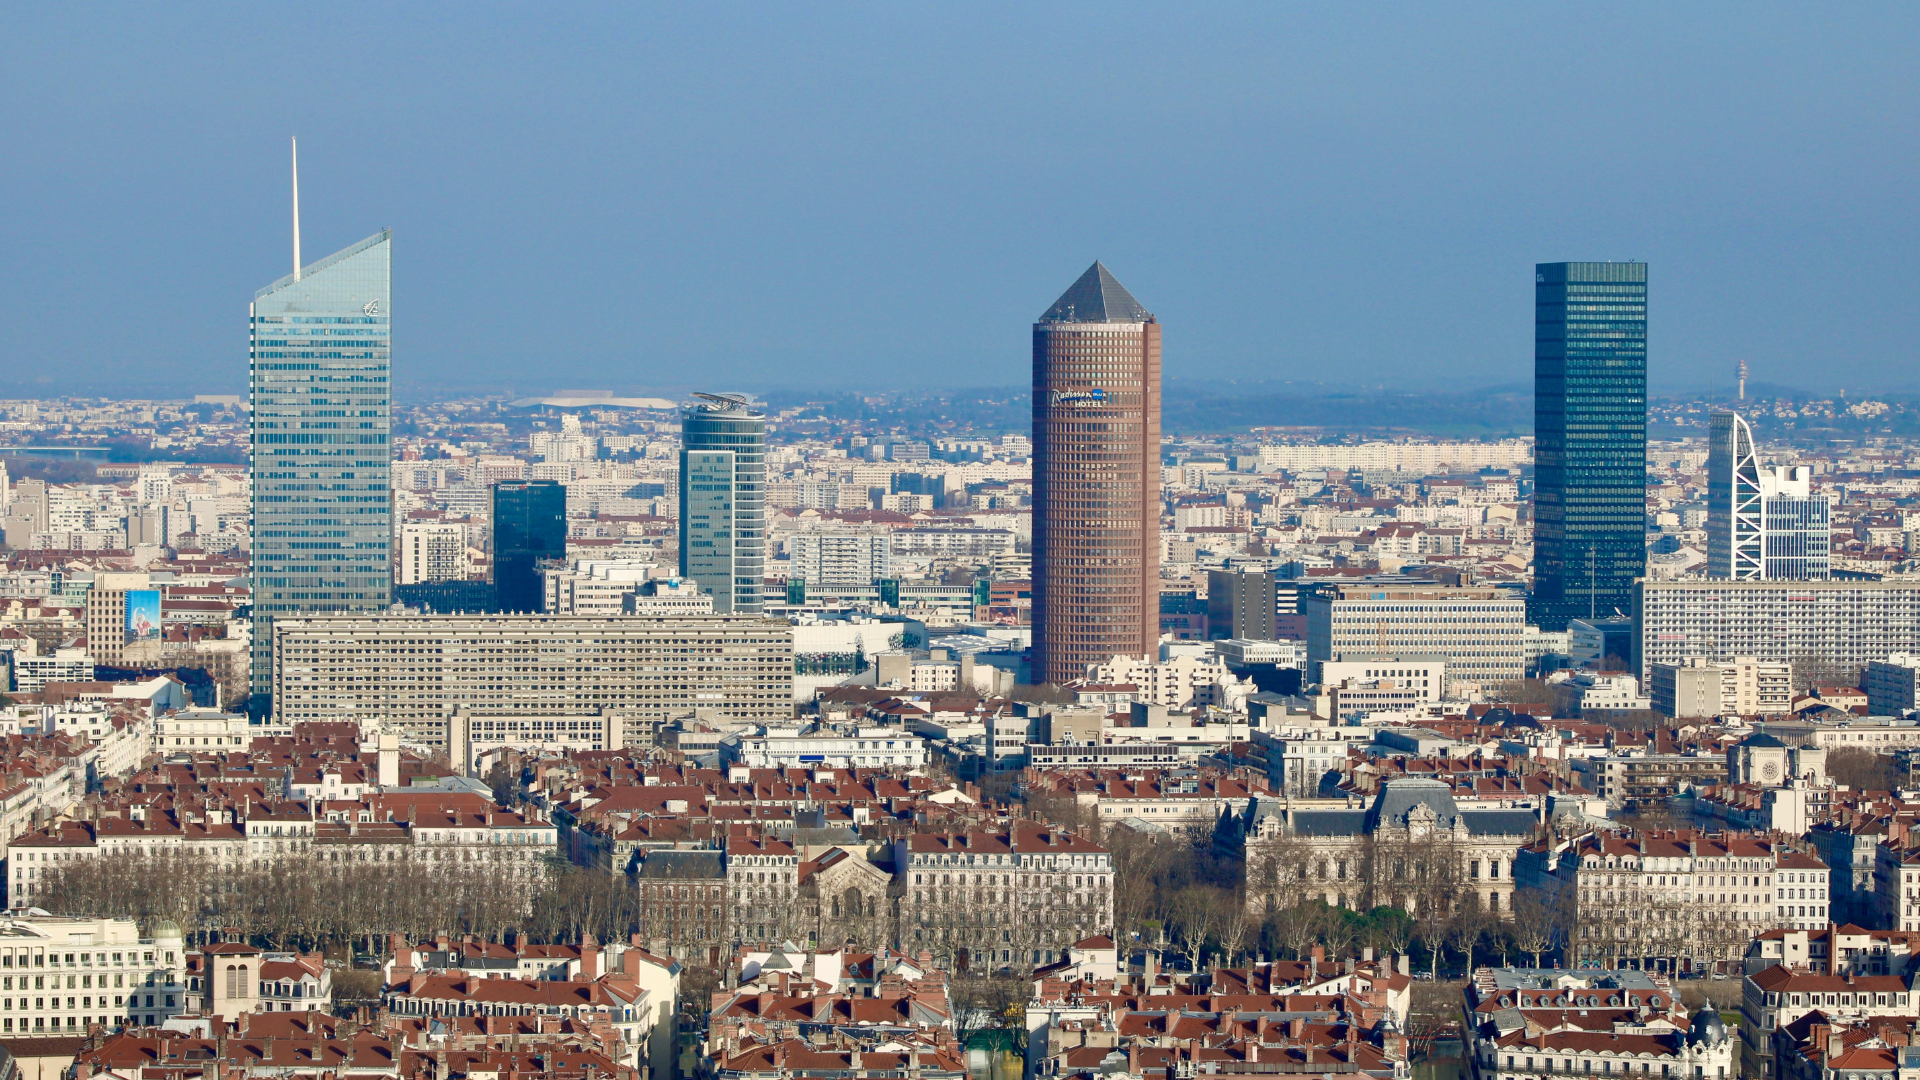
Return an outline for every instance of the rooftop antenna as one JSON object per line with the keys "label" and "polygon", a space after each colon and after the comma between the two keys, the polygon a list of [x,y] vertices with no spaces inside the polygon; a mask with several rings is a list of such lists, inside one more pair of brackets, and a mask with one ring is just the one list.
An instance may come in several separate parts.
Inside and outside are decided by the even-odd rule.
{"label": "rooftop antenna", "polygon": [[292,145],[292,229],[293,251],[293,277],[295,281],[301,280],[300,227],[297,154],[297,136],[291,139]]}

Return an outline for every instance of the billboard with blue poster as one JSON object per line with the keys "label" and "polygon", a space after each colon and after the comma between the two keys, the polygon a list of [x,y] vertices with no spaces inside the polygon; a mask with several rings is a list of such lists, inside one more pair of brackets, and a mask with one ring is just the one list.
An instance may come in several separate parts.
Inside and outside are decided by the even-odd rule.
{"label": "billboard with blue poster", "polygon": [[129,644],[142,641],[159,639],[161,632],[161,593],[157,590],[131,590],[126,593],[126,608],[125,641]]}

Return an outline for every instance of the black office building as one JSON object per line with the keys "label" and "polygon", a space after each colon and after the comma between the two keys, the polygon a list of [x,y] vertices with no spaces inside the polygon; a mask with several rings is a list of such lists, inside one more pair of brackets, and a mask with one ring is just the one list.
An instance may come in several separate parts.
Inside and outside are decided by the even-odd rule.
{"label": "black office building", "polygon": [[544,610],[545,591],[541,571],[548,562],[564,563],[567,530],[566,515],[566,488],[554,480],[498,481],[493,491],[494,580],[499,611],[510,613],[538,613]]}
{"label": "black office building", "polygon": [[1529,619],[1548,631],[1564,630],[1570,620],[1632,612],[1634,580],[1645,573],[1647,265],[1635,262],[1573,262],[1536,265],[1535,582],[1529,605]]}
{"label": "black office building", "polygon": [[1208,570],[1207,621],[1207,637],[1214,640],[1229,639],[1274,640],[1279,636],[1276,625],[1278,610],[1276,576],[1271,570],[1262,569],[1233,568]]}

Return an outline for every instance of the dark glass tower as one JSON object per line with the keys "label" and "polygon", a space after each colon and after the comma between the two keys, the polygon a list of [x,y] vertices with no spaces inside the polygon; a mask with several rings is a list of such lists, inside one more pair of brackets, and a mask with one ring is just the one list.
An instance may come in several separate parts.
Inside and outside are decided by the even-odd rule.
{"label": "dark glass tower", "polygon": [[1535,582],[1528,615],[1545,630],[1563,630],[1571,619],[1631,612],[1634,580],[1645,574],[1646,338],[1647,265],[1634,262],[1574,262],[1536,265],[1536,411]]}
{"label": "dark glass tower", "polygon": [[510,613],[537,613],[544,610],[545,590],[541,572],[543,561],[565,561],[566,528],[566,488],[555,480],[499,481],[493,489],[494,576],[499,611]]}
{"label": "dark glass tower", "polygon": [[1032,681],[1059,684],[1085,676],[1088,664],[1156,652],[1159,634],[1159,610],[1161,325],[1102,265],[1096,262],[1034,323],[1032,422],[1034,462]]}

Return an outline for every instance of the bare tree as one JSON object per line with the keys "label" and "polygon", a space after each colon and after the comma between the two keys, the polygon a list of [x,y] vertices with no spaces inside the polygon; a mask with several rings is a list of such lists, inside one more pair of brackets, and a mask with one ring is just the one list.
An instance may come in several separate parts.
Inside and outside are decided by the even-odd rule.
{"label": "bare tree", "polygon": [[1463,954],[1469,978],[1475,967],[1474,960],[1475,948],[1488,925],[1486,914],[1480,907],[1477,894],[1469,893],[1454,911],[1445,928],[1445,940],[1455,951]]}
{"label": "bare tree", "polygon": [[1339,910],[1317,899],[1300,903],[1275,914],[1274,921],[1279,943],[1297,959],[1304,958],[1312,944],[1324,942],[1331,934],[1339,921]]}
{"label": "bare tree", "polygon": [[390,932],[420,938],[443,932],[469,933],[499,941],[511,930],[543,940],[577,940],[584,930],[609,939],[637,930],[635,893],[623,878],[551,861],[530,864],[501,849],[451,845],[443,851],[418,843],[406,851],[307,852],[226,863],[184,852],[114,852],[57,864],[33,898],[36,904],[64,914],[175,921],[191,935],[233,928],[271,947],[308,950],[351,945],[372,953],[381,950]]}
{"label": "bare tree", "polygon": [[1790,657],[1794,689],[1801,693],[1811,693],[1819,687],[1834,687],[1853,688],[1861,685],[1862,668],[1848,663],[1839,663],[1811,654],[1803,654]]}
{"label": "bare tree", "polygon": [[983,1031],[1012,1028],[1023,1029],[1025,1004],[1031,989],[1028,983],[1018,978],[963,974],[949,980],[948,995],[956,1035],[963,1048],[972,1036]]}
{"label": "bare tree", "polygon": [[1122,827],[1109,830],[1106,843],[1112,853],[1115,867],[1113,904],[1116,941],[1124,954],[1130,954],[1136,944],[1145,945],[1149,924],[1157,923],[1164,906],[1164,897],[1159,894],[1158,884],[1169,872],[1178,854],[1178,845],[1168,837]]}
{"label": "bare tree", "polygon": [[1533,955],[1535,968],[1544,966],[1543,956],[1553,945],[1555,938],[1555,926],[1549,909],[1529,891],[1517,891],[1514,895],[1510,934],[1515,947],[1522,951]]}
{"label": "bare tree", "polygon": [[1081,805],[1071,791],[1061,792],[1048,787],[1036,787],[1029,785],[1025,790],[1023,802],[1026,811],[1039,820],[1067,830],[1088,835],[1097,835],[1100,825],[1096,805]]}
{"label": "bare tree", "polygon": [[1207,886],[1194,885],[1181,890],[1173,899],[1170,912],[1170,923],[1179,938],[1182,948],[1189,961],[1189,971],[1197,973],[1204,958],[1206,947],[1216,928],[1223,906],[1232,901],[1222,896],[1221,891]]}
{"label": "bare tree", "polygon": [[1224,964],[1231,966],[1237,961],[1257,925],[1250,913],[1244,895],[1237,893],[1228,893],[1223,896],[1223,902],[1216,931]]}
{"label": "bare tree", "polygon": [[1526,679],[1494,684],[1489,689],[1488,694],[1493,700],[1510,704],[1548,705],[1552,703],[1552,697],[1548,684],[1542,679]]}
{"label": "bare tree", "polygon": [[1856,791],[1891,791],[1903,784],[1894,757],[1863,748],[1844,748],[1831,751],[1826,758],[1826,772],[1835,782],[1846,785]]}

